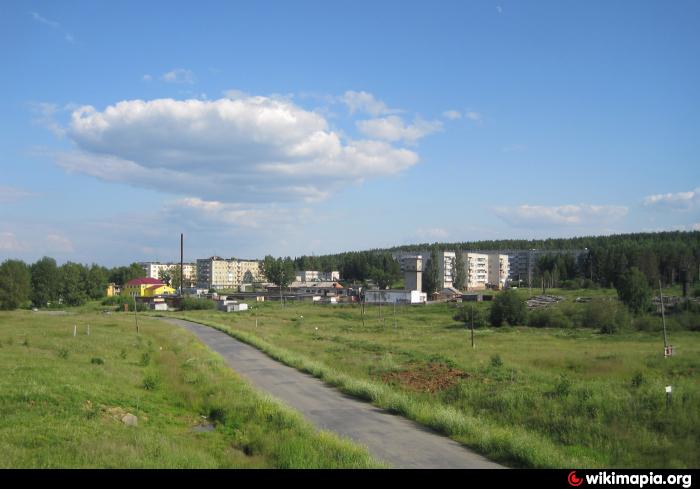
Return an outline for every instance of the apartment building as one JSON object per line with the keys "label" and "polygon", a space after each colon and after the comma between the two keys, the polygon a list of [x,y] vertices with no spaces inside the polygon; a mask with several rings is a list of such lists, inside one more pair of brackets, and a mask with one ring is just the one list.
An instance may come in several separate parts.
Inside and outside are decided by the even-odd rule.
{"label": "apartment building", "polygon": [[480,253],[470,252],[463,252],[463,259],[467,269],[466,278],[466,284],[467,290],[474,290],[485,289],[489,283],[489,255]]}
{"label": "apartment building", "polygon": [[[179,274],[180,263],[144,262],[139,263],[143,269],[147,278],[160,279],[160,272],[169,270],[174,266]],[[196,282],[196,264],[192,263],[183,263],[183,279],[185,287],[192,287]]]}
{"label": "apartment building", "polygon": [[488,254],[488,283],[492,286],[496,286],[500,289],[504,287],[509,277],[510,265],[509,256],[506,254],[496,253]]}
{"label": "apartment building", "polygon": [[262,275],[261,262],[257,260],[225,259],[217,256],[213,256],[205,259],[198,259],[196,267],[197,279],[197,287],[209,289],[232,289],[237,288],[242,284],[249,284],[262,281]]}
{"label": "apartment building", "polygon": [[325,272],[319,271],[295,271],[295,282],[332,282],[340,280],[340,272],[338,271]]}

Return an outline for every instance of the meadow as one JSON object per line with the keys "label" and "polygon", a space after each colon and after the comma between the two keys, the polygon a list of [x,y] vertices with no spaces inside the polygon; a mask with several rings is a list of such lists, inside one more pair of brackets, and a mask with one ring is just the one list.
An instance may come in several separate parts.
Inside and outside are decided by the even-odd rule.
{"label": "meadow", "polygon": [[[221,358],[202,345],[192,333],[151,318],[141,317],[137,334],[133,314],[104,313],[101,306],[93,304],[85,307],[58,311],[28,311],[0,312],[0,447],[2,468],[358,468],[382,466],[369,456],[366,450],[329,432],[319,432],[297,413],[253,389],[226,366]],[[122,422],[127,413],[136,416],[136,426]]]}
{"label": "meadow", "polygon": [[[319,305],[289,302],[285,307],[272,303],[253,303],[247,312],[189,311],[169,314],[208,324],[260,348],[277,359],[316,376],[346,392],[431,427],[497,461],[516,467],[650,467],[680,468],[700,466],[700,333],[672,328],[669,333],[676,355],[664,359],[661,323],[647,331],[625,329],[611,336],[592,328],[481,327],[475,330],[475,349],[471,345],[471,335],[465,324],[452,319],[458,304],[450,303],[396,307],[367,306],[364,323],[359,305]],[[574,298],[589,295],[600,301],[614,301],[615,292],[606,289],[595,291],[546,291],[566,298],[553,308],[581,308]],[[664,392],[667,384],[673,388],[670,404]],[[489,303],[475,303],[475,307],[486,310]],[[520,290],[524,298],[530,291]]]}

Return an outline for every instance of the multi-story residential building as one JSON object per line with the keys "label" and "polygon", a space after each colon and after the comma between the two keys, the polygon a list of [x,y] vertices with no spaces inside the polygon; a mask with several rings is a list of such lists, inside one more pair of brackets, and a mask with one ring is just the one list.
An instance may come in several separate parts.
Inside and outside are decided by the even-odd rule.
{"label": "multi-story residential building", "polygon": [[338,271],[325,272],[319,271],[295,271],[295,282],[319,282],[324,281],[331,282],[340,280],[340,272]]}
{"label": "multi-story residential building", "polygon": [[488,268],[489,255],[480,253],[468,252],[463,252],[463,257],[466,268],[466,282],[467,290],[472,290],[485,289],[489,283],[488,276]]}
{"label": "multi-story residential building", "polygon": [[[143,262],[138,263],[141,265],[147,277],[156,279],[160,279],[160,275],[162,271],[171,270],[174,266],[177,273],[179,273],[180,267],[180,263]],[[193,263],[183,263],[183,279],[185,287],[191,287],[195,285],[196,281],[196,265]]]}
{"label": "multi-story residential building", "polygon": [[213,256],[209,258],[197,260],[197,286],[201,288],[214,289],[225,289],[236,288],[243,284],[250,284],[262,281],[262,272],[260,260],[253,260],[225,259],[217,256]]}
{"label": "multi-story residential building", "polygon": [[494,287],[503,288],[508,280],[510,263],[508,255],[497,253],[488,254],[488,284]]}
{"label": "multi-story residential building", "polygon": [[536,275],[536,267],[538,259],[542,256],[551,255],[572,255],[577,262],[581,256],[587,254],[588,250],[584,249],[568,250],[553,250],[539,249],[521,250],[507,249],[505,250],[490,250],[482,252],[490,255],[498,253],[508,255],[509,263],[509,279],[516,281],[521,281],[526,284],[530,284]]}

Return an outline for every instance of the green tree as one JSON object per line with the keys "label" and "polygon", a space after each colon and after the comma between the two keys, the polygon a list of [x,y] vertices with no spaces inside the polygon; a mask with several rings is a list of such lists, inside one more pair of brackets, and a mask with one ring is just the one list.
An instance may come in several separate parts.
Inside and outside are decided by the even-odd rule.
{"label": "green tree", "polygon": [[463,255],[461,249],[456,252],[455,264],[454,265],[455,271],[454,275],[453,284],[456,289],[461,290],[465,289],[467,281],[466,267]]}
{"label": "green tree", "polygon": [[30,299],[31,289],[31,276],[30,269],[23,261],[17,260],[6,260],[0,266],[0,309],[7,310],[16,309],[25,303]]}
{"label": "green tree", "polygon": [[500,326],[506,323],[513,326],[526,324],[527,318],[527,309],[525,303],[520,300],[516,291],[512,290],[507,290],[497,295],[493,302],[490,313],[490,322],[492,326]]}
{"label": "green tree", "polygon": [[427,293],[429,300],[433,293],[435,293],[440,285],[440,277],[438,259],[439,261],[437,250],[432,250],[431,255],[422,274],[422,290]]}
{"label": "green tree", "polygon": [[67,262],[59,268],[60,284],[60,293],[63,303],[67,305],[74,306],[82,305],[86,301],[87,297],[85,290],[85,285],[87,278],[87,270],[83,265],[71,262]]}
{"label": "green tree", "polygon": [[629,309],[633,314],[637,314],[645,312],[650,309],[651,303],[651,291],[648,284],[647,277],[637,267],[632,267],[621,275],[616,286],[617,292],[620,299]]}
{"label": "green tree", "polygon": [[48,303],[58,301],[60,284],[58,267],[55,260],[49,257],[44,257],[31,265],[31,292],[30,296],[32,303],[38,307],[46,307]]}
{"label": "green tree", "polygon": [[118,267],[111,269],[108,278],[109,282],[117,284],[122,286],[132,279],[145,277],[145,272],[142,266],[137,263],[132,263],[131,265]]}
{"label": "green tree", "polygon": [[294,280],[295,274],[295,269],[294,262],[289,257],[276,259],[270,255],[267,255],[263,261],[263,273],[267,280],[278,286],[280,289],[280,299],[282,296],[282,289],[288,287],[290,283]]}
{"label": "green tree", "polygon": [[108,280],[109,272],[106,268],[96,264],[92,264],[90,268],[86,270],[84,289],[87,296],[92,299],[98,299],[105,296]]}
{"label": "green tree", "polygon": [[457,311],[453,318],[456,321],[464,322],[465,326],[469,327],[473,324],[475,328],[486,326],[486,321],[482,310],[472,302],[471,304],[464,303]]}

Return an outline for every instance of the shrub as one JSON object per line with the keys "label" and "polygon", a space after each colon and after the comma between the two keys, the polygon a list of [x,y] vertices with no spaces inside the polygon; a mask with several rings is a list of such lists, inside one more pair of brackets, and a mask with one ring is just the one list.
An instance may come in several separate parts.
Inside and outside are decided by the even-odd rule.
{"label": "shrub", "polygon": [[622,307],[618,304],[606,301],[595,301],[587,304],[583,311],[582,318],[583,326],[598,329],[601,333],[608,334],[613,334],[618,332],[629,324],[629,317],[626,308]]}
{"label": "shrub", "polygon": [[69,351],[65,348],[61,348],[58,352],[58,356],[63,359],[67,359],[69,355]]}
{"label": "shrub", "polygon": [[632,320],[632,325],[635,330],[642,331],[659,331],[662,329],[661,316],[644,315],[636,317]]}
{"label": "shrub", "polygon": [[495,354],[490,357],[490,363],[493,368],[498,368],[502,366],[503,362],[499,354]]}
{"label": "shrub", "polygon": [[127,354],[126,349],[122,349],[120,352],[119,357],[123,360],[125,360],[127,358]]}
{"label": "shrub", "polygon": [[456,321],[463,322],[468,328],[473,324],[475,328],[486,326],[486,321],[480,308],[473,306],[462,305],[457,311],[453,318]]}
{"label": "shrub", "polygon": [[527,309],[525,303],[521,301],[516,291],[512,290],[507,290],[495,297],[490,313],[490,322],[492,326],[500,326],[506,323],[512,326],[525,324],[527,319]]}
{"label": "shrub", "polygon": [[91,364],[102,365],[104,364],[104,362],[102,358],[98,357],[95,357],[91,358]]}
{"label": "shrub", "polygon": [[216,308],[216,304],[213,300],[189,297],[186,297],[181,300],[180,307],[181,310],[212,310]]}
{"label": "shrub", "polygon": [[571,328],[573,324],[572,320],[559,308],[550,307],[548,308],[542,308],[531,312],[528,319],[528,324],[533,327],[562,328]]}
{"label": "shrub", "polygon": [[149,374],[144,377],[143,381],[142,386],[145,390],[154,390],[158,387],[159,381],[158,377],[152,374]]}
{"label": "shrub", "polygon": [[637,388],[639,388],[644,382],[644,377],[642,373],[638,372],[632,377],[631,382],[632,387]]}
{"label": "shrub", "polygon": [[147,366],[150,364],[150,360],[151,358],[149,353],[148,352],[144,352],[141,357],[140,365],[143,366]]}

